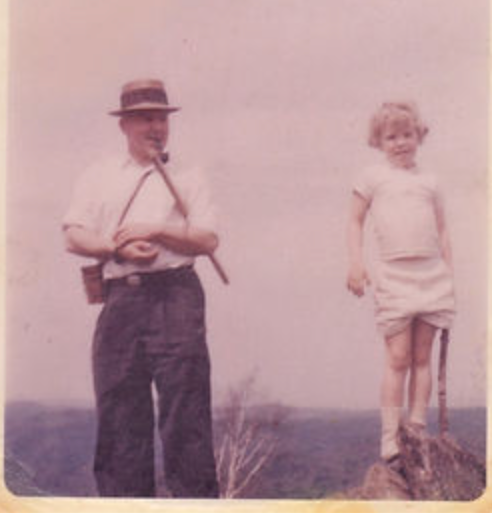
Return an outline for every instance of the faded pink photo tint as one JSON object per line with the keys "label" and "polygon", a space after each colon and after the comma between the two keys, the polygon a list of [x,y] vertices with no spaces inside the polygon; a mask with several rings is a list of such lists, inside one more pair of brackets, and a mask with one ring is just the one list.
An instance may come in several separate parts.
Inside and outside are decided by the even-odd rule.
{"label": "faded pink photo tint", "polygon": [[[91,360],[93,332],[102,306],[87,304],[79,269],[93,261],[66,253],[61,225],[77,179],[93,162],[127,148],[116,118],[107,114],[118,107],[121,85],[139,77],[163,79],[170,100],[182,109],[171,118],[167,151],[176,166],[203,168],[218,212],[219,258],[231,283],[225,287],[207,258],[199,257],[195,266],[206,291],[206,329],[210,354],[215,455],[221,482],[222,499],[351,500],[345,494],[364,486],[368,470],[380,461],[380,388],[385,364],[384,341],[376,326],[373,285],[360,300],[347,292],[347,226],[354,178],[366,167],[379,165],[385,155],[367,144],[370,117],[386,101],[415,102],[430,131],[418,151],[418,164],[435,174],[443,191],[453,257],[456,309],[447,347],[445,391],[449,433],[478,469],[470,489],[474,498],[480,497],[486,458],[487,408],[488,195],[489,137],[489,2],[463,2],[444,0],[305,1],[289,0],[242,1],[108,0],[97,4],[80,0],[28,0],[10,3],[6,182],[6,289],[4,481],[21,510],[27,497],[97,498],[93,474],[96,420]],[[239,444],[249,454],[262,454],[240,468],[231,467],[226,442],[230,427],[242,413],[246,413],[245,438],[256,432],[251,446]],[[432,383],[428,427],[431,440],[439,439],[439,333],[432,349]],[[378,250],[369,223],[365,232],[365,256],[371,274]],[[159,498],[169,497],[159,451],[155,465]],[[448,496],[436,495],[438,501],[467,500],[458,484]],[[414,501],[431,499],[414,491]]]}

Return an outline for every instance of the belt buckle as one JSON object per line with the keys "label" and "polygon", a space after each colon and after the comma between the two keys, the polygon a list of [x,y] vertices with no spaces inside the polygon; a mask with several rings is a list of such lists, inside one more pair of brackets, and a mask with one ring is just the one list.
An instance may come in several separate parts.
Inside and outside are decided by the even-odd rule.
{"label": "belt buckle", "polygon": [[133,274],[128,276],[127,275],[126,281],[129,286],[135,286],[133,287],[140,286],[142,282],[142,281],[141,277],[139,275]]}

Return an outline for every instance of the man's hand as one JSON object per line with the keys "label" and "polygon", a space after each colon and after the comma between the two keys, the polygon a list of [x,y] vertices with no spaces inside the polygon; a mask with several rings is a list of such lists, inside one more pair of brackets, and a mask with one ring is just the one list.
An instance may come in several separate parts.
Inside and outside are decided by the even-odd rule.
{"label": "man's hand", "polygon": [[154,261],[158,254],[158,250],[153,243],[143,240],[134,240],[136,241],[129,242],[117,249],[116,254],[121,260],[137,264],[149,264]]}
{"label": "man's hand", "polygon": [[355,265],[350,268],[347,280],[347,288],[354,294],[359,297],[363,296],[365,292],[365,287],[370,285],[370,280],[366,271],[364,267],[360,265]]}
{"label": "man's hand", "polygon": [[160,232],[160,228],[158,225],[150,223],[135,223],[131,224],[125,225],[118,229],[113,239],[117,247],[124,246],[130,243],[138,240],[151,242],[158,238]]}

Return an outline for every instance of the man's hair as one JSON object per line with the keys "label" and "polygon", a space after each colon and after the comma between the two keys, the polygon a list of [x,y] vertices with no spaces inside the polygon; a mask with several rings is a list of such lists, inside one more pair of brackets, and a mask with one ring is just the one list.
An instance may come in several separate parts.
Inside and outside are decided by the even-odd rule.
{"label": "man's hair", "polygon": [[369,130],[368,144],[372,147],[380,149],[382,132],[387,124],[393,121],[406,119],[411,121],[414,125],[417,131],[419,138],[421,144],[429,130],[427,126],[423,122],[420,117],[417,107],[413,102],[388,102],[383,103],[371,119]]}

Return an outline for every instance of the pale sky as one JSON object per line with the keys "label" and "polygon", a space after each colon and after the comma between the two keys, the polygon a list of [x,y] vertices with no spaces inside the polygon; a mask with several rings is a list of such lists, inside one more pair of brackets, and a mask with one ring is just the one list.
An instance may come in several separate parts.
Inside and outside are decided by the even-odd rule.
{"label": "pale sky", "polygon": [[206,0],[26,0],[11,2],[7,186],[8,318],[6,343],[7,399],[91,404],[90,344],[98,307],[86,305],[78,269],[85,262],[64,252],[60,226],[76,177],[99,155],[125,147],[114,118],[106,114],[118,105],[121,84],[137,77],[163,78],[172,103],[183,107],[171,120],[170,154],[205,168],[221,215],[221,246],[217,254],[231,277],[231,286],[224,287],[206,260],[197,264],[207,292],[209,345],[212,359],[214,400],[218,402],[228,388],[255,371],[264,398],[294,406],[377,408],[384,346],[374,326],[372,295],[357,300],[345,290],[346,259],[345,232],[352,178],[360,169],[382,158],[365,144],[369,117],[382,101],[409,99],[416,101],[431,131],[420,153],[421,163],[437,174],[447,194],[448,219],[454,248],[459,313],[450,340],[448,400],[451,406],[485,405],[487,264],[488,4],[487,0]]}

